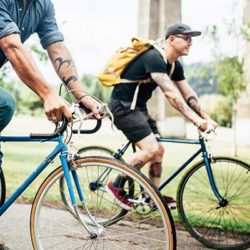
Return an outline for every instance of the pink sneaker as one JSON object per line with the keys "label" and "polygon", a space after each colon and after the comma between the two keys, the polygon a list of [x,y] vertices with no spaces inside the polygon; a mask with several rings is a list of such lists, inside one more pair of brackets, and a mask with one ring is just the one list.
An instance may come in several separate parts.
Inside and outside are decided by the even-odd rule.
{"label": "pink sneaker", "polygon": [[114,188],[112,182],[109,182],[106,187],[106,191],[113,197],[115,202],[121,207],[127,210],[131,210],[132,209],[132,205],[130,201],[128,200],[126,191],[124,189],[120,189]]}
{"label": "pink sneaker", "polygon": [[163,197],[165,200],[167,204],[170,209],[176,209],[176,200],[173,198],[169,196],[165,196],[165,194]]}

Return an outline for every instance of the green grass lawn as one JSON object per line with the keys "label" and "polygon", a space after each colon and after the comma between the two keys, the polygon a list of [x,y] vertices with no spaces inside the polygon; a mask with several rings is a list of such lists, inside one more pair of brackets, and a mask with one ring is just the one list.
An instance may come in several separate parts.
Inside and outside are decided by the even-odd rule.
{"label": "green grass lawn", "polygon": [[[53,147],[54,143],[3,143],[2,147],[4,154],[4,159],[3,168],[6,180],[8,193],[9,195],[33,170],[34,172],[36,166],[43,160]],[[165,157],[163,163],[163,179],[168,176],[193,153],[197,150],[197,146],[193,145],[189,145],[165,143]],[[72,140],[77,148],[89,145],[101,145],[115,150],[116,149],[126,142],[126,138],[122,134],[115,132],[114,134],[101,131],[93,135],[88,135],[74,136]],[[58,159],[46,169],[23,195],[23,198],[31,201],[37,189],[44,177],[56,167],[60,165]],[[213,141],[213,142],[209,143],[211,151],[214,155],[226,155],[230,156],[230,146],[226,143]],[[168,186],[164,188],[163,193],[174,196],[175,198],[178,183],[183,174],[187,170],[184,170],[183,173],[179,174]],[[241,159],[250,162],[249,147],[239,147],[238,151]],[[128,149],[124,157],[125,161],[132,154],[132,150]],[[143,168],[143,172],[147,175],[147,168]],[[199,156],[194,162],[198,161],[202,158]]]}

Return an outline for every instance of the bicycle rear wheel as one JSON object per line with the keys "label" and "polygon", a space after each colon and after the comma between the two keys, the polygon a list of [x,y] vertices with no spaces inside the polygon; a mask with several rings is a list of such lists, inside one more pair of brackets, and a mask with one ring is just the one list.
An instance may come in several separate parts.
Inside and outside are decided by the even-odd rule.
{"label": "bicycle rear wheel", "polygon": [[105,147],[99,146],[87,146],[79,149],[77,153],[78,154],[82,157],[84,157],[89,156],[87,157],[93,156],[97,156],[112,157],[114,152],[110,149]]}
{"label": "bicycle rear wheel", "polygon": [[[159,193],[148,181],[142,174],[125,164],[109,158],[98,157],[76,159],[74,168],[77,172],[84,195],[84,202],[95,221],[102,227],[97,228],[85,211],[79,201],[77,203],[78,207],[78,211],[81,215],[82,220],[96,233],[96,239],[91,238],[86,229],[74,215],[70,213],[62,200],[60,190],[60,180],[63,175],[62,167],[58,168],[48,176],[39,189],[34,200],[31,212],[31,238],[34,249],[87,249],[92,247],[96,249],[174,249],[176,245],[175,238],[175,230],[171,215],[167,207]],[[113,216],[117,214],[116,210],[120,208],[105,189],[106,184],[114,178],[117,174],[124,174],[133,180],[134,196],[133,198],[136,204],[143,201],[138,201],[140,186],[142,186],[149,199],[154,203],[156,207],[155,211],[144,216],[138,214],[132,209],[115,223],[110,224],[105,222],[112,220]],[[89,184],[97,179],[103,172],[108,170],[109,174],[97,190],[91,190]],[[127,185],[127,189],[132,188]]]}
{"label": "bicycle rear wheel", "polygon": [[212,190],[209,181],[205,165],[203,161],[195,165],[183,178],[179,185],[177,197],[177,205],[180,217],[193,237],[207,246],[218,249],[246,249],[250,247],[250,166],[242,161],[236,159],[225,157],[214,157],[211,163],[211,167],[217,188],[224,200],[224,204],[219,203]]}

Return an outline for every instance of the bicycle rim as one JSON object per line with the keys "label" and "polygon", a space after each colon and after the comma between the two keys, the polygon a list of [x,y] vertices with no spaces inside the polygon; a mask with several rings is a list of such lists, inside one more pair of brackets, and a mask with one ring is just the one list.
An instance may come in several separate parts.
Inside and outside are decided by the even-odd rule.
{"label": "bicycle rim", "polygon": [[[97,233],[97,238],[91,239],[86,230],[79,221],[74,214],[70,213],[62,200],[60,190],[60,180],[63,175],[62,169],[58,168],[48,176],[39,189],[34,200],[31,212],[31,238],[34,249],[74,249],[78,248],[85,249],[142,249],[175,249],[175,231],[170,213],[159,194],[140,173],[136,172],[131,168],[121,162],[107,158],[95,157],[83,158],[76,160],[77,170],[85,198],[85,203],[96,222],[103,226],[101,232],[92,222],[78,201],[78,210],[81,214],[81,217],[93,231]],[[157,207],[157,210],[146,216],[138,215],[133,209],[121,218],[117,222],[110,225],[105,223],[112,219],[117,212],[116,209],[121,210],[112,197],[105,190],[105,186],[108,181],[113,179],[118,173],[127,175],[132,179],[135,186],[135,190],[139,190],[138,186],[142,186]],[[110,173],[107,180],[99,190],[91,191],[89,188],[89,183],[97,179],[104,169],[109,169]]]}
{"label": "bicycle rim", "polygon": [[4,204],[6,196],[6,184],[4,176],[3,170],[0,166],[0,207],[3,203]]}
{"label": "bicycle rim", "polygon": [[205,166],[203,162],[197,164],[186,174],[180,184],[178,191],[178,210],[181,217],[191,235],[207,246],[218,249],[246,249],[250,247],[250,166],[240,160],[224,157],[215,157],[211,165],[216,185],[220,194],[225,200],[225,204],[220,204],[214,194],[210,186]]}

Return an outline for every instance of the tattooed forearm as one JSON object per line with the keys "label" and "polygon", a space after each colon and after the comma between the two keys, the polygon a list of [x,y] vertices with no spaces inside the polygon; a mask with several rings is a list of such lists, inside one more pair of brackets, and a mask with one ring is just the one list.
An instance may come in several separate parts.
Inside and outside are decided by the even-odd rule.
{"label": "tattooed forearm", "polygon": [[186,111],[187,109],[185,106],[185,105],[184,101],[177,97],[174,97],[173,99],[173,103],[174,103],[178,111],[183,112],[181,111]]}
{"label": "tattooed forearm", "polygon": [[188,106],[181,95],[179,91],[176,87],[171,81],[167,75],[168,74],[160,73],[152,73],[151,76],[154,81],[158,84],[164,93],[170,104],[177,110],[181,113],[192,122],[195,122],[195,115]]}
{"label": "tattooed forearm", "polygon": [[65,63],[67,67],[75,67],[75,66],[72,60],[64,60],[60,57],[59,57],[57,58],[56,58],[54,62],[55,64],[58,63],[58,67],[57,72],[59,73],[61,68]]}
{"label": "tattooed forearm", "polygon": [[65,77],[62,78],[64,79],[62,79],[65,84],[67,85],[70,84],[68,83],[72,81],[76,81],[79,79],[75,76],[73,75],[67,78]]}
{"label": "tattooed forearm", "polygon": [[190,96],[189,98],[188,96],[187,103],[191,109],[195,112],[200,116],[202,116],[202,111],[197,99],[195,96]]}
{"label": "tattooed forearm", "polygon": [[57,71],[57,72],[60,76],[60,77],[66,85],[73,81],[78,81],[78,76],[75,74],[73,73],[76,73],[74,69],[73,71],[71,70],[76,68],[75,67],[74,63],[71,59],[67,60],[65,60],[61,57],[57,57],[54,61],[55,67]]}

